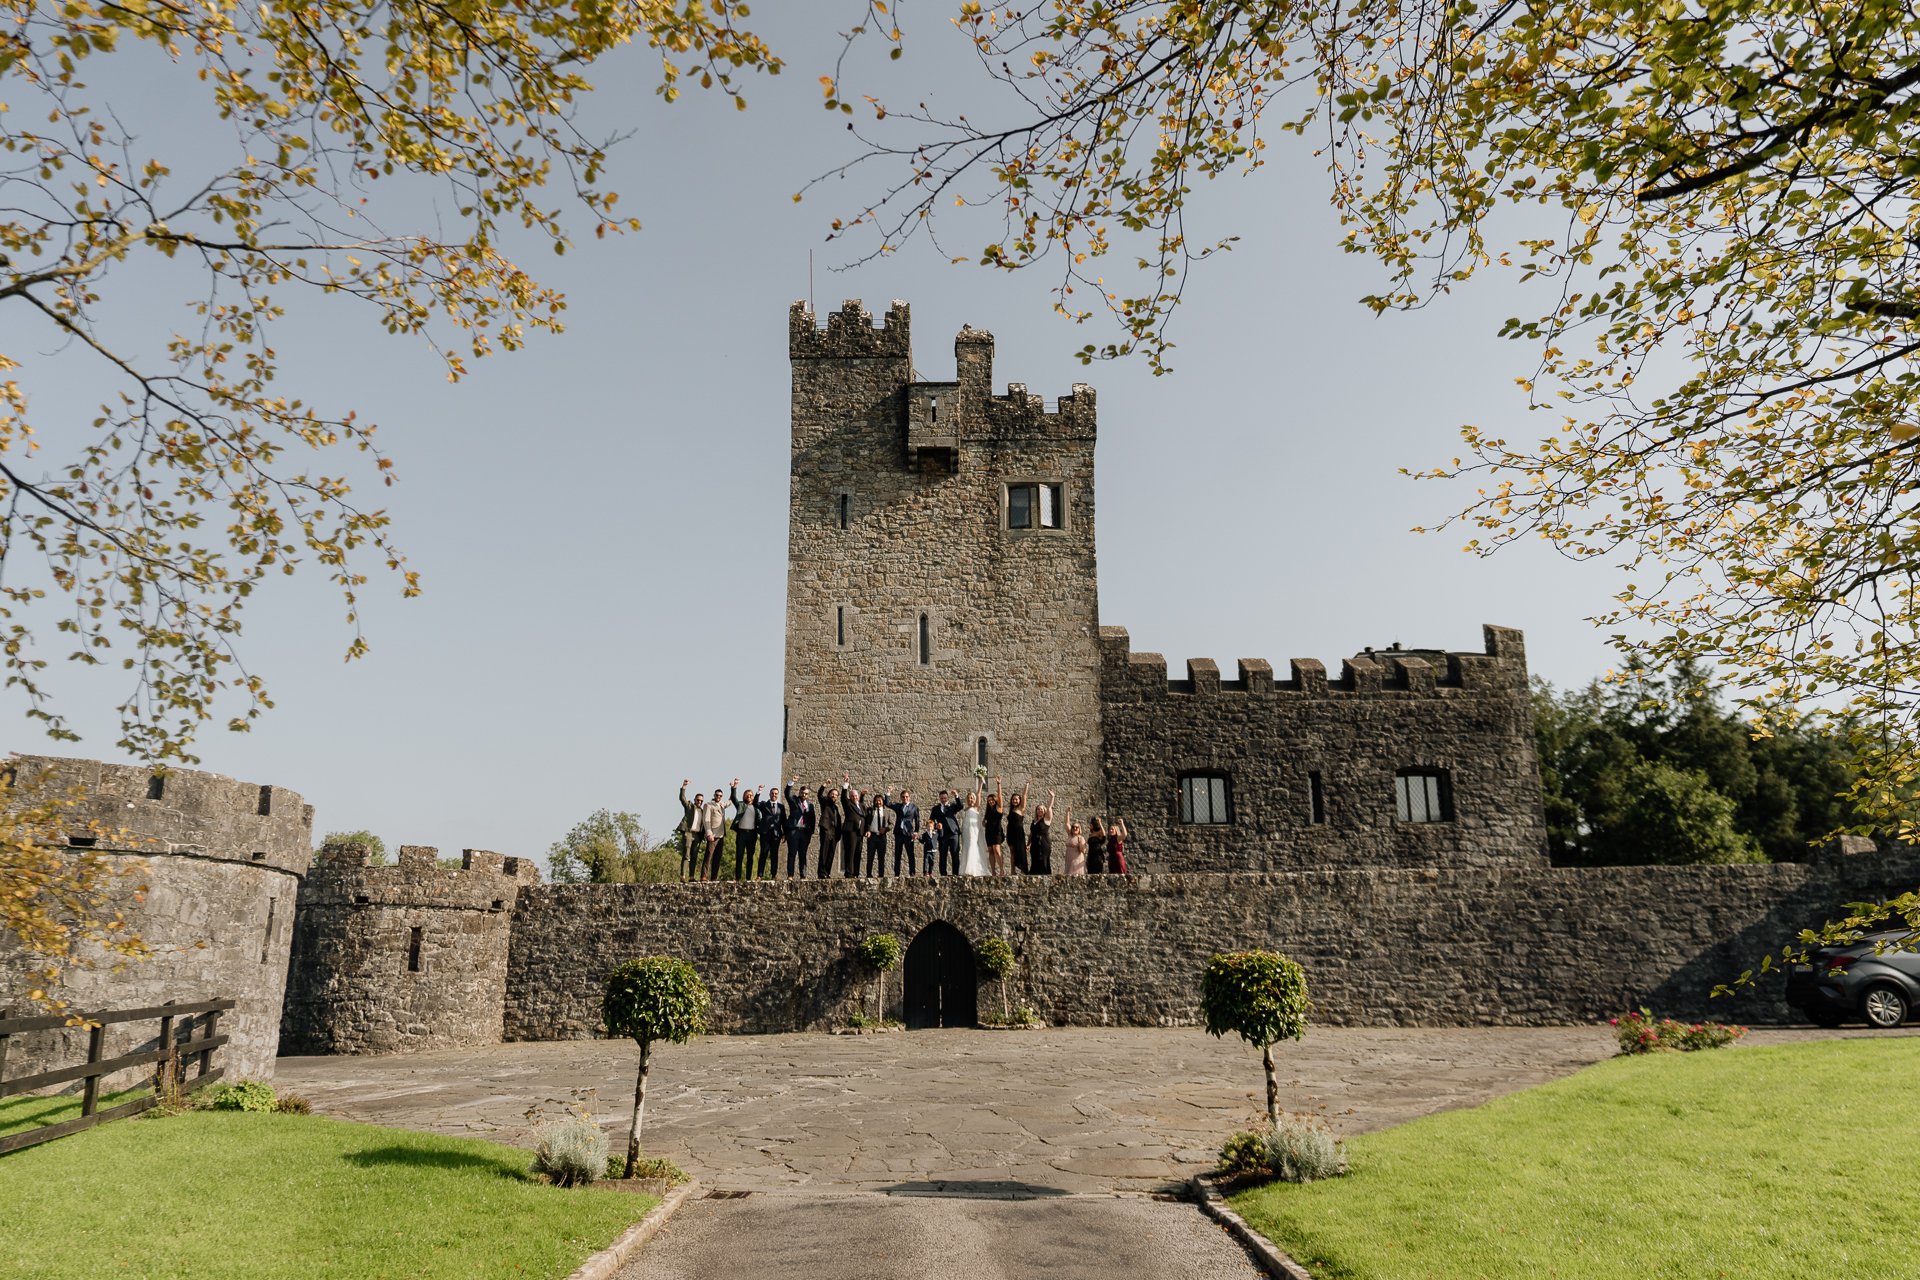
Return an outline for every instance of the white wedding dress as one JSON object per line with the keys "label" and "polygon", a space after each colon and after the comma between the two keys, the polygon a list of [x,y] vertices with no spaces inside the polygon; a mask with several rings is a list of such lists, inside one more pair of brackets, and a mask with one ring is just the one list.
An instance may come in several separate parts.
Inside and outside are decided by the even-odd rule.
{"label": "white wedding dress", "polygon": [[981,810],[968,808],[960,811],[960,874],[970,876],[984,876],[990,873],[983,837]]}

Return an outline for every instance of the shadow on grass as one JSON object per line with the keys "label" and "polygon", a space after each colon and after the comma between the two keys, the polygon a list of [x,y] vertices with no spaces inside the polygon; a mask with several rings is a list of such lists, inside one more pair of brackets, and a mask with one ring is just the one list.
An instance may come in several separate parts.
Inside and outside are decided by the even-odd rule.
{"label": "shadow on grass", "polygon": [[341,1159],[357,1167],[369,1169],[388,1166],[457,1171],[464,1170],[490,1173],[509,1180],[531,1181],[525,1170],[515,1168],[498,1157],[459,1151],[437,1150],[396,1145],[342,1154]]}

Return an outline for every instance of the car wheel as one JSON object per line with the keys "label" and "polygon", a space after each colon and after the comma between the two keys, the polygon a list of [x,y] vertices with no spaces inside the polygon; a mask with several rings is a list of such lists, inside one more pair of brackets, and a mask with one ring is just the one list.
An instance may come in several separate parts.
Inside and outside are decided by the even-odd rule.
{"label": "car wheel", "polygon": [[1871,988],[1862,996],[1862,1010],[1869,1026],[1881,1029],[1897,1028],[1905,1022],[1909,1013],[1909,1003],[1904,993],[1890,984],[1881,984]]}
{"label": "car wheel", "polygon": [[1806,1015],[1811,1023],[1820,1028],[1831,1029],[1839,1027],[1844,1019],[1844,1014],[1839,1010],[1828,1008],[1806,1010]]}

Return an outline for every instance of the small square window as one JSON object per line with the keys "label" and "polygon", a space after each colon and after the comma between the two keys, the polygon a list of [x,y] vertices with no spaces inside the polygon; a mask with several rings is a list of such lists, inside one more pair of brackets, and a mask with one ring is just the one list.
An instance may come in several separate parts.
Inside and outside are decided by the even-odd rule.
{"label": "small square window", "polygon": [[1007,528],[1012,529],[1064,529],[1064,488],[1060,485],[1031,484],[1008,485],[1007,496]]}
{"label": "small square window", "polygon": [[1188,774],[1180,778],[1181,812],[1181,823],[1192,825],[1213,825],[1226,824],[1231,821],[1227,777],[1215,774]]}
{"label": "small square window", "polygon": [[1447,790],[1445,773],[1437,771],[1410,770],[1399,773],[1395,778],[1397,819],[1402,823],[1425,823],[1449,821]]}

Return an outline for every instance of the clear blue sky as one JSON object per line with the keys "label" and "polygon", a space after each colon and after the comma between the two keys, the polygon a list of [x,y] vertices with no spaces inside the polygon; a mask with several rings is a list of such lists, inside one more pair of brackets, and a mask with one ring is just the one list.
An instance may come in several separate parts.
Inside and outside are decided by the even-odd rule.
{"label": "clear blue sky", "polygon": [[[1415,535],[1467,495],[1397,473],[1452,458],[1464,421],[1523,437],[1552,429],[1513,386],[1533,352],[1493,336],[1506,315],[1546,305],[1535,293],[1490,280],[1419,314],[1375,317],[1356,300],[1381,282],[1371,261],[1342,254],[1322,166],[1297,144],[1277,143],[1258,175],[1208,184],[1196,209],[1196,239],[1238,233],[1238,248],[1195,275],[1177,331],[1176,372],[1156,380],[1142,362],[1081,366],[1071,352],[1114,335],[1075,328],[1050,314],[1047,279],[951,265],[925,244],[849,273],[826,225],[870,199],[890,173],[875,168],[792,203],[804,181],[854,154],[844,121],[817,106],[838,42],[808,27],[828,5],[767,5],[754,12],[790,70],[748,85],[749,111],[697,92],[665,106],[638,51],[596,67],[595,120],[634,135],[615,150],[609,183],[645,230],[528,264],[571,296],[567,330],[447,385],[430,353],[347,306],[307,299],[276,336],[287,390],[376,422],[402,482],[382,495],[426,595],[408,602],[377,572],[365,611],[372,656],[346,665],[344,613],[317,573],[278,582],[251,608],[245,650],[279,703],[250,735],[207,729],[201,767],[297,790],[317,806],[319,829],[370,828],[392,843],[536,854],[598,806],[637,811],[656,834],[677,821],[676,786],[774,781],[779,747],[787,495],[787,306],[807,294],[810,250],[820,312],[858,296],[877,314],[896,296],[913,304],[916,365],[927,378],[951,377],[953,334],[966,322],[997,335],[996,384],[1018,381],[1050,399],[1082,380],[1098,388],[1101,615],[1179,669],[1187,657],[1338,660],[1370,644],[1477,649],[1483,621],[1524,628],[1536,674],[1581,683],[1614,663],[1587,616],[1604,610],[1619,575],[1526,545],[1485,562],[1460,553],[1466,534]],[[931,12],[920,15],[901,63],[861,62],[849,88],[965,109],[985,100],[961,39]],[[98,398],[72,353],[10,316],[1,349],[23,355],[39,411],[79,425]],[[15,749],[112,758],[120,672],[55,677],[84,742],[50,745],[13,711]],[[157,63],[114,84],[119,107],[163,136],[171,123],[216,139],[198,84]],[[152,348],[179,313],[163,279],[132,275],[124,320]]]}

